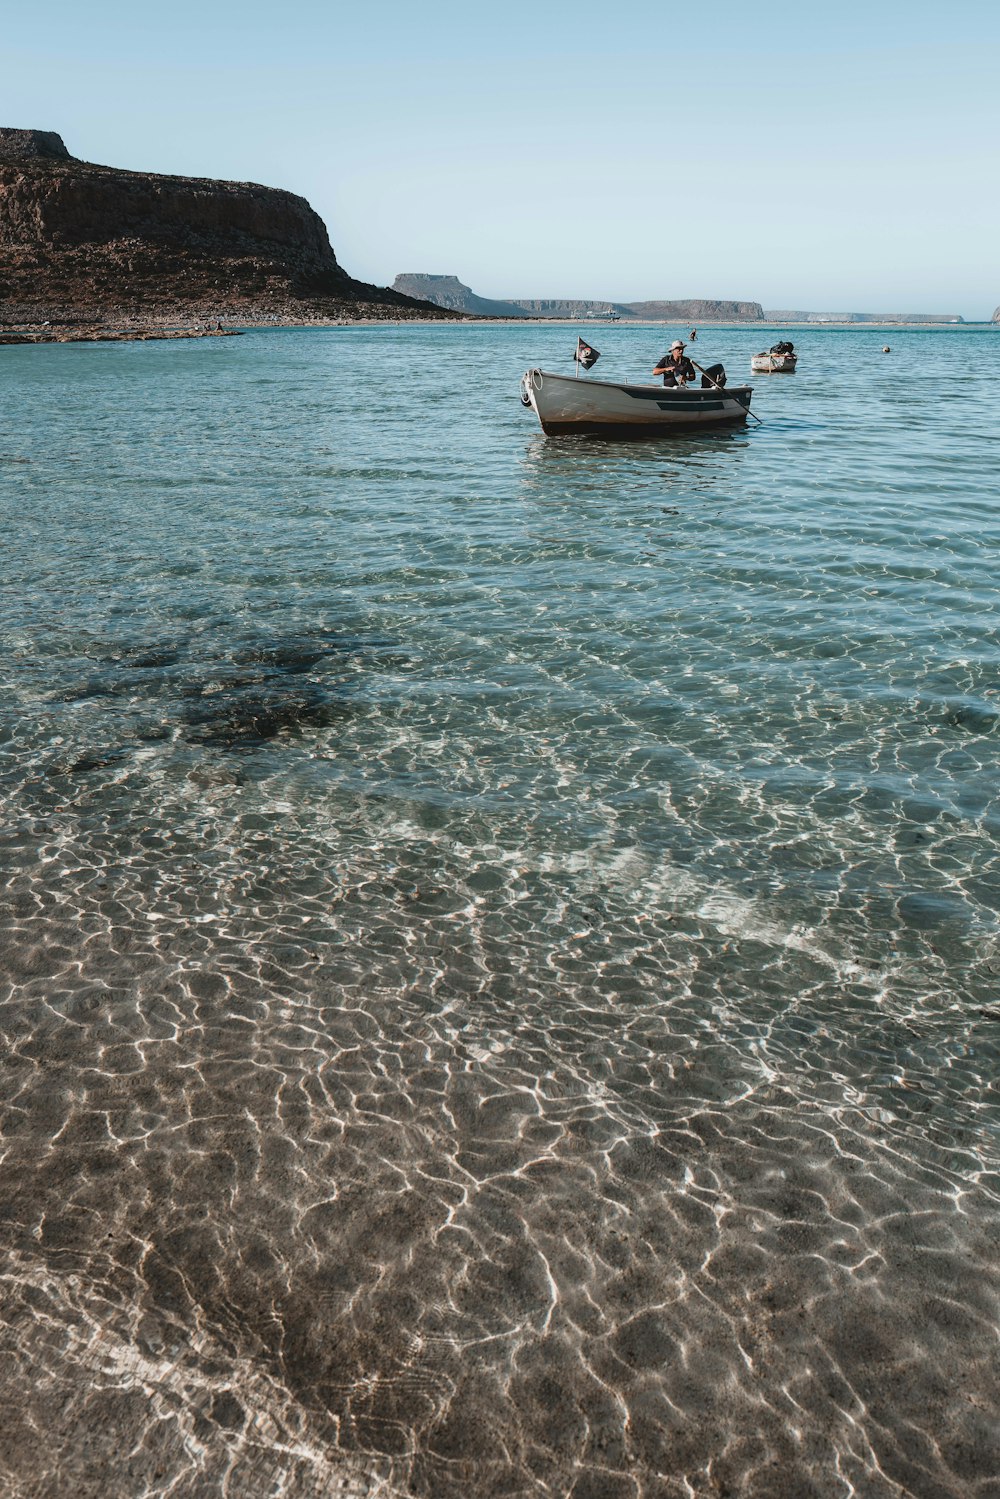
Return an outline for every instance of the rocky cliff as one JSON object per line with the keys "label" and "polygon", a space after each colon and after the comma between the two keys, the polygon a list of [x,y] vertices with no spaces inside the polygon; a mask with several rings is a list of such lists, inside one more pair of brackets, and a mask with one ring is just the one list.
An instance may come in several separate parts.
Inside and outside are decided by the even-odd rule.
{"label": "rocky cliff", "polygon": [[618,304],[590,299],[518,299],[513,303],[521,316],[552,318],[574,318],[600,316],[604,317],[612,313],[624,318],[632,315],[627,304]]}
{"label": "rocky cliff", "polygon": [[701,299],[670,301],[653,301],[628,304],[589,299],[513,299],[498,301],[480,297],[453,276],[409,273],[396,276],[394,288],[411,296],[420,296],[447,308],[472,314],[502,317],[527,317],[559,319],[620,317],[624,321],[630,319],[693,322],[763,321],[763,312],[760,303]]}
{"label": "rocky cliff", "polygon": [[328,320],[344,316],[404,317],[448,315],[398,292],[354,281],[338,264],[323,223],[305,199],[283,190],[253,184],[150,174],[97,165],[72,158],[57,133],[0,128],[0,317],[7,322],[84,318],[111,321],[185,317],[288,321]]}
{"label": "rocky cliff", "polygon": [[763,321],[763,308],[758,302],[711,299],[666,300],[654,300],[628,304],[632,316],[643,319],[697,323],[702,322],[736,322],[743,321],[758,322]]}
{"label": "rocky cliff", "polygon": [[512,303],[479,297],[453,275],[418,273],[401,273],[394,279],[393,290],[406,296],[425,300],[450,310],[474,315],[505,318],[525,315],[522,309]]}

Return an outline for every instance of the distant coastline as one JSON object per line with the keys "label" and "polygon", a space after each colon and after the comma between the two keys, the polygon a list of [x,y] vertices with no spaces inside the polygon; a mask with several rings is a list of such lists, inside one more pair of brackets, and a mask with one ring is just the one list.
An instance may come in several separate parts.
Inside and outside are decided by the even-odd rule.
{"label": "distant coastline", "polygon": [[[141,325],[109,323],[86,328],[35,323],[0,324],[0,346],[82,343],[146,342],[234,336],[251,331],[371,328],[468,328],[476,323],[484,327],[563,327],[576,330],[589,329],[589,337],[595,337],[593,324],[584,318],[490,318],[476,315],[456,316],[447,320],[410,314],[394,318],[391,313],[377,317],[361,315],[333,318],[260,318],[245,314],[226,319],[223,328],[178,325],[177,320],[145,320]],[[1000,329],[996,322],[863,324],[851,323],[721,322],[703,321],[698,326],[705,330],[757,330],[763,335],[769,331],[788,330],[813,333],[848,331],[886,334],[891,328],[900,331],[984,331]],[[679,320],[633,319],[627,323],[607,324],[605,330],[625,327],[637,329],[677,329]]]}
{"label": "distant coastline", "polygon": [[576,318],[595,323],[632,322],[687,322],[706,325],[733,322],[764,325],[849,326],[964,325],[965,319],[957,313],[910,313],[820,312],[797,309],[766,309],[759,301],[710,298],[662,299],[618,302],[609,299],[535,298],[495,300],[482,297],[451,274],[401,273],[394,279],[393,290],[401,294],[431,302],[451,312],[519,320],[533,318],[552,320]]}

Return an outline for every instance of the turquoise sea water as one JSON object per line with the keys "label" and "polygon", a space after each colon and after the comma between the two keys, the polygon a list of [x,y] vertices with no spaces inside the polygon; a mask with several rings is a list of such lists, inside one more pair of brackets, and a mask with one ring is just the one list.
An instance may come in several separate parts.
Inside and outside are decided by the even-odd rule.
{"label": "turquoise sea water", "polygon": [[[567,370],[580,331],[603,352],[595,378],[644,378],[675,329],[472,325],[259,331],[232,340],[0,349],[0,794],[0,1163],[6,1492],[122,1494],[520,1496],[656,1499],[695,1495],[961,1496],[996,1492],[1000,1211],[1000,705],[997,330],[798,330],[799,373],[753,380],[761,428],[640,445],[543,438],[517,387],[528,365]],[[785,333],[704,329],[692,352],[745,380],[751,355]]]}

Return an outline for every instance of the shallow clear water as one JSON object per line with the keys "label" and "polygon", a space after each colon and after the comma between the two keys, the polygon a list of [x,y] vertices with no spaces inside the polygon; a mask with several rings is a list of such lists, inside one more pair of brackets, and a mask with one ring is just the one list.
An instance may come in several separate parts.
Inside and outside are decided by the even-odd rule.
{"label": "shallow clear water", "polygon": [[[759,429],[645,445],[543,438],[517,395],[526,366],[567,369],[578,328],[531,326],[257,331],[235,340],[0,350],[0,641],[0,1089],[5,1487],[13,1495],[405,1495],[669,1499],[683,1495],[963,1495],[996,1493],[1000,1172],[1000,876],[997,436],[991,408],[1000,368],[997,331],[802,330],[798,374],[755,378]],[[593,327],[601,378],[644,378],[674,330]],[[693,352],[740,377],[777,332],[704,329]]]}

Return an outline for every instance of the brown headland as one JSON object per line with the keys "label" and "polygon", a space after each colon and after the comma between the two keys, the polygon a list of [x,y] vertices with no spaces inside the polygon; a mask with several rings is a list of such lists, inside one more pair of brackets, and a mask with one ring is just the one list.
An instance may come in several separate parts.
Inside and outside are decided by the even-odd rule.
{"label": "brown headland", "polygon": [[339,265],[323,222],[305,199],[285,190],[250,183],[154,174],[94,164],[73,158],[58,133],[43,130],[0,128],[0,319],[6,328],[52,324],[78,337],[94,326],[127,331],[131,327],[195,323],[203,331],[223,324],[296,323],[455,317],[455,313],[389,289],[356,281]]}

